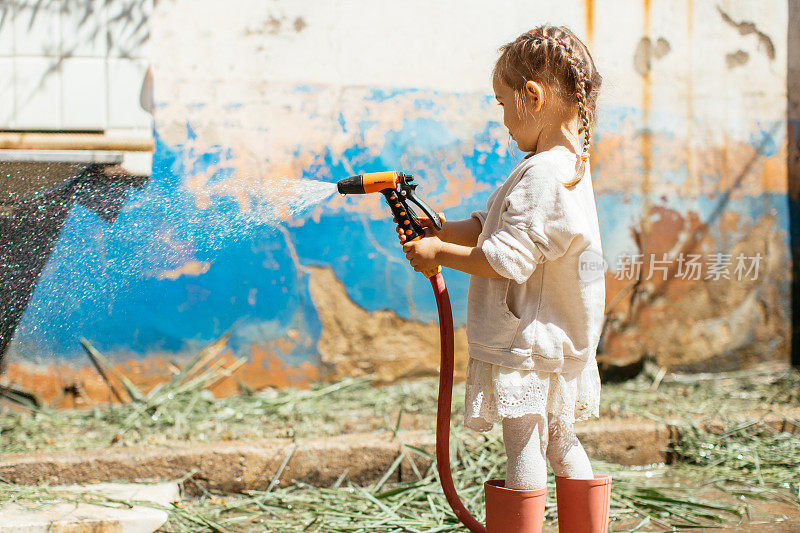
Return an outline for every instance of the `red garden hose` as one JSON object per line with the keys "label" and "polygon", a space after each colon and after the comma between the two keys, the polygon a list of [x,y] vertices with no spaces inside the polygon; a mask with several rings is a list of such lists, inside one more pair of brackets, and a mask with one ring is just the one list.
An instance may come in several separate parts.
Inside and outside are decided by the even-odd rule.
{"label": "red garden hose", "polygon": [[437,468],[444,493],[449,504],[460,521],[473,533],[485,533],[485,527],[473,517],[465,507],[458,496],[454,486],[450,468],[449,449],[450,422],[454,365],[454,338],[452,312],[449,296],[442,274],[440,272],[429,278],[434,292],[439,316],[441,357],[437,417],[436,440],[436,454]]}
{"label": "red garden hose", "polygon": [[[451,304],[440,266],[422,273],[430,279],[437,305],[439,317],[441,350],[440,378],[437,410],[436,453],[437,468],[445,496],[458,519],[473,533],[485,533],[486,529],[467,510],[459,498],[452,480],[449,457],[449,442],[454,360],[454,336]],[[364,194],[378,192],[383,195],[393,215],[403,242],[409,243],[422,238],[427,234],[408,202],[415,204],[429,219],[434,229],[442,229],[440,216],[415,194],[417,186],[411,174],[392,171],[385,171],[353,175],[338,181],[337,189],[340,194]]]}

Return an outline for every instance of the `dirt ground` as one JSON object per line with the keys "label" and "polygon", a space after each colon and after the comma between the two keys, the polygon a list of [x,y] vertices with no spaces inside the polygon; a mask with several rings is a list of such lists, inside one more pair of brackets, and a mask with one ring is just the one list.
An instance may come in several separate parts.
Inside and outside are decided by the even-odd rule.
{"label": "dirt ground", "polygon": [[[159,466],[151,473],[167,480],[187,475],[184,498],[163,531],[349,531],[355,524],[369,523],[369,531],[399,531],[403,528],[386,508],[412,509],[416,516],[405,530],[464,531],[443,517],[451,516],[432,465],[437,386],[435,379],[428,378],[375,388],[366,381],[344,381],[308,390],[254,391],[221,400],[201,389],[152,390],[130,404],[79,410],[0,410],[0,448],[19,452],[0,454],[0,498],[39,498],[31,488],[66,482],[106,481],[108,477],[139,478],[150,464]],[[668,524],[712,524],[727,531],[800,531],[800,511],[797,437],[800,420],[800,373],[775,372],[720,378],[673,377],[655,372],[627,382],[605,386],[602,419],[578,426],[583,441],[598,469],[614,476],[611,531],[648,531],[689,530]],[[505,475],[501,427],[481,434],[463,430],[463,383],[454,387],[450,462],[461,496],[478,517],[482,511],[481,480]],[[400,435],[421,429],[429,439],[419,447],[420,473],[395,465],[399,448],[379,443],[368,451],[366,435],[396,432]],[[324,439],[332,446],[310,455],[304,439]],[[549,498],[547,531],[554,531],[555,497]],[[295,456],[286,451],[299,443]]]}

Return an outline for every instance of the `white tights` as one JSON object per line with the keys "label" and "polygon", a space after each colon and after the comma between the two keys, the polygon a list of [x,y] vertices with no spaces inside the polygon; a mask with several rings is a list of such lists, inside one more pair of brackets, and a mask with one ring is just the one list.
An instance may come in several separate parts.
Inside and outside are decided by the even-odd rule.
{"label": "white tights", "polygon": [[555,476],[589,479],[593,478],[593,472],[587,455],[572,431],[558,431],[557,424],[547,423],[541,416],[530,414],[515,418],[504,418],[502,422],[503,437],[507,458],[507,470],[504,487],[525,490],[545,488],[547,474],[545,456],[549,461]]}

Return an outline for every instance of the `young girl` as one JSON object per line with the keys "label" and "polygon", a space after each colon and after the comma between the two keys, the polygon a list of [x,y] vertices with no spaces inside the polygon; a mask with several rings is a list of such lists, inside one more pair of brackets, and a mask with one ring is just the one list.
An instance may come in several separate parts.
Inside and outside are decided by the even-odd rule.
{"label": "young girl", "polygon": [[[590,462],[574,431],[574,422],[598,415],[600,384],[595,357],[604,315],[605,291],[601,243],[588,156],[600,78],[587,48],[567,27],[538,26],[502,47],[493,72],[493,87],[506,127],[522,152],[529,152],[488,200],[486,210],[475,211],[468,220],[446,221],[438,233],[424,220],[428,237],[402,246],[415,271],[426,271],[439,265],[471,273],[467,313],[468,360],[465,405],[465,426],[482,433],[501,421],[507,460],[506,478],[495,487],[487,487],[487,529],[534,496],[543,511],[547,458],[556,476],[559,530],[574,533],[606,531],[610,477],[594,475]],[[494,530],[512,533],[521,521],[513,519]]]}

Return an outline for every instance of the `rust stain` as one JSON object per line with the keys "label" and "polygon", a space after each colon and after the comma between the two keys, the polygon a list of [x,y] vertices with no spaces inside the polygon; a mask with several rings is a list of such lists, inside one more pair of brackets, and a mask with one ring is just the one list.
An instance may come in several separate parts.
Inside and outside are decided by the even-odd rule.
{"label": "rust stain", "polygon": [[687,129],[685,145],[686,145],[686,152],[685,156],[687,171],[687,180],[691,189],[699,190],[694,162],[692,143],[694,137],[693,80],[693,45],[694,37],[693,33],[694,29],[693,18],[693,0],[687,0],[687,48],[688,52],[687,63],[687,86],[686,99]]}
{"label": "rust stain", "polygon": [[[720,161],[720,165],[723,169],[727,169],[731,168],[731,162],[730,160],[731,152],[729,148],[729,139],[727,131],[723,130],[722,133],[723,143],[718,152],[718,156]],[[721,183],[720,191],[726,190],[725,188]],[[711,198],[713,198],[717,195],[713,194],[712,193]],[[729,174],[726,171],[724,174],[725,175]]]}
{"label": "rust stain", "polygon": [[[723,191],[731,191],[733,200],[747,196],[759,196],[765,193],[786,194],[787,144],[784,138],[774,155],[765,156],[760,152],[761,148],[742,141],[725,140],[721,145],[693,149],[688,140],[661,133],[650,133],[649,142],[659,148],[651,157],[651,196],[656,197],[663,195],[693,198],[699,196],[713,197]],[[642,143],[631,143],[630,139],[638,134],[639,121],[633,119],[622,122],[616,131],[601,134],[595,144],[593,175],[613,177],[614,181],[605,181],[598,179],[595,183],[595,193],[600,194],[636,191],[641,186],[639,175]],[[677,182],[667,179],[669,174],[679,174],[687,170],[681,167],[688,158],[691,162],[690,175],[696,179]],[[772,134],[768,132],[763,141],[775,140]]]}
{"label": "rust stain", "polygon": [[586,33],[589,47],[593,43],[594,37],[594,0],[584,0],[584,9],[585,17]]}
{"label": "rust stain", "polygon": [[687,21],[688,33],[691,39],[693,29],[693,0],[687,0]]}
{"label": "rust stain", "polygon": [[[641,193],[643,197],[643,203],[642,210],[646,214],[650,208],[650,203],[652,160],[652,152],[653,148],[650,125],[651,104],[652,94],[651,69],[647,68],[644,74],[642,82],[642,127],[640,139],[640,147],[642,163],[641,173],[642,179]],[[651,29],[651,7],[650,0],[643,0],[643,39],[650,39]],[[647,254],[649,248],[648,244],[649,228],[648,217],[643,216],[641,220],[641,252]]]}

